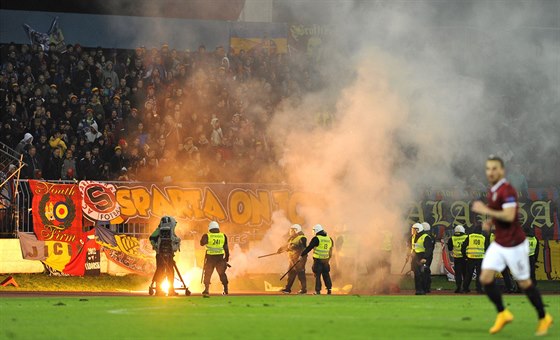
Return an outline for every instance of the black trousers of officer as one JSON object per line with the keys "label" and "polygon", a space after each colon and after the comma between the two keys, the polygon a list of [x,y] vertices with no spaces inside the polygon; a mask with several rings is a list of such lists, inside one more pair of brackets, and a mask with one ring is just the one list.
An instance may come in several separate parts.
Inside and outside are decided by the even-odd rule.
{"label": "black trousers of officer", "polygon": [[328,290],[332,289],[332,283],[330,275],[330,265],[328,259],[318,259],[314,258],[313,267],[312,265],[312,270],[315,276],[315,291],[317,292],[321,291],[322,286],[321,281],[321,277],[322,277],[326,287]]}
{"label": "black trousers of officer", "polygon": [[426,264],[424,275],[425,285],[424,283],[425,291],[427,292],[431,292],[431,285],[432,281],[431,274],[431,265],[433,258],[428,258]]}
{"label": "black trousers of officer", "polygon": [[472,274],[476,272],[476,288],[478,292],[482,292],[482,287],[480,282],[480,278],[482,259],[473,259],[467,258],[467,272],[464,283],[464,291],[467,292],[470,290],[470,284],[474,275]]}
{"label": "black trousers of officer", "polygon": [[501,272],[505,288],[507,293],[513,293],[517,290],[517,286],[514,281],[510,272],[509,267],[507,267]]}
{"label": "black trousers of officer", "polygon": [[425,277],[424,266],[420,261],[422,258],[416,254],[414,254],[411,263],[411,269],[414,273],[414,277],[415,289],[417,293],[425,293],[426,289],[426,281]]}
{"label": "black trousers of officer", "polygon": [[223,255],[206,255],[204,267],[204,282],[205,286],[209,285],[211,281],[211,277],[215,268],[219,276],[221,283],[226,287],[228,283],[228,279],[226,274],[227,264],[225,260]]}
{"label": "black trousers of officer", "polygon": [[536,258],[533,254],[533,256],[529,256],[530,268],[530,276],[533,283],[533,287],[537,285],[536,274]]}
{"label": "black trousers of officer", "polygon": [[463,287],[463,282],[465,281],[467,273],[466,259],[462,257],[460,258],[454,258],[454,273],[456,285],[457,290],[461,291]]}
{"label": "black trousers of officer", "polygon": [[156,254],[156,271],[154,275],[154,280],[156,283],[156,289],[157,291],[161,290],[161,286],[166,277],[170,287],[173,287],[174,281],[174,264],[173,255],[167,254]]}
{"label": "black trousers of officer", "polygon": [[286,290],[291,291],[291,288],[294,282],[296,277],[300,280],[301,288],[304,292],[307,288],[307,285],[305,273],[305,268],[307,259],[306,255],[302,260],[295,265],[299,258],[300,257],[293,258],[292,256],[290,259],[290,265],[289,263],[290,268],[293,267],[288,273],[288,277],[287,284],[285,288]]}

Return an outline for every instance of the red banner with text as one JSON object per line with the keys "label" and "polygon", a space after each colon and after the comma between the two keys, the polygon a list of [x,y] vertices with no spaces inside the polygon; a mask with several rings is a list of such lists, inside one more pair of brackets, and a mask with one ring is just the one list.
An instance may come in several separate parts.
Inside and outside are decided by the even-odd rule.
{"label": "red banner with text", "polygon": [[38,240],[49,241],[58,241],[71,243],[79,241],[82,235],[82,211],[81,207],[82,199],[77,185],[71,184],[58,184],[40,181],[30,180],[29,182],[33,197],[32,206],[34,231]]}

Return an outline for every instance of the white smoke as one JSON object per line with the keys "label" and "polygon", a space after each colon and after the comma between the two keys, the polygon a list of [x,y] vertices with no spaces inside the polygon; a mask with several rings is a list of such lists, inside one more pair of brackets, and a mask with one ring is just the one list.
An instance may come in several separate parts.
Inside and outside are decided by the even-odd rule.
{"label": "white smoke", "polygon": [[[346,2],[334,15],[327,9],[321,13],[330,18],[336,35],[325,49],[324,60],[314,66],[323,77],[325,87],[286,105],[276,113],[270,131],[281,148],[279,156],[289,175],[290,183],[300,190],[318,193],[326,200],[326,210],[320,213],[302,212],[309,224],[323,223],[328,231],[345,224],[347,239],[355,239],[351,247],[359,262],[373,262],[381,245],[384,230],[391,230],[397,240],[408,230],[405,221],[406,206],[426,188],[464,188],[466,179],[473,173],[481,178],[484,159],[491,152],[509,153],[529,171],[533,162],[545,167],[556,163],[545,158],[558,153],[560,120],[558,112],[560,42],[558,20],[551,35],[546,29],[532,27],[530,23],[546,15],[546,7],[539,7],[540,2],[507,4],[500,2],[467,2],[462,12],[444,12],[438,2]],[[335,117],[332,126],[319,128],[315,122],[318,114],[326,110]],[[360,265],[356,267],[350,278],[360,274]],[[455,26],[436,26],[438,20]],[[522,135],[531,136],[532,141],[524,142]],[[497,25],[496,17],[503,19]]]}

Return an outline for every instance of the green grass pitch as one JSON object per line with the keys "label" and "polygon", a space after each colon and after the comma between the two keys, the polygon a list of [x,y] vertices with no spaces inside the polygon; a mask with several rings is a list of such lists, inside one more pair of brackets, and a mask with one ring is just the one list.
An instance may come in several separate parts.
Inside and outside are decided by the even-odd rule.
{"label": "green grass pitch", "polygon": [[[505,302],[515,316],[515,320],[497,335],[490,336],[487,332],[495,317],[494,309],[485,296],[453,296],[447,295],[425,296],[295,296],[266,295],[262,296],[236,296],[203,298],[199,296],[158,297],[138,296],[94,297],[73,296],[69,297],[3,297],[0,301],[0,339],[78,339],[82,338],[133,339],[167,339],[178,338],[217,339],[392,339],[481,339],[485,338],[502,339],[525,339],[533,336],[536,326],[536,314],[525,296],[504,296]],[[560,318],[560,295],[545,295],[544,301],[553,317]],[[549,334],[549,338],[559,338],[560,332],[554,325]]]}

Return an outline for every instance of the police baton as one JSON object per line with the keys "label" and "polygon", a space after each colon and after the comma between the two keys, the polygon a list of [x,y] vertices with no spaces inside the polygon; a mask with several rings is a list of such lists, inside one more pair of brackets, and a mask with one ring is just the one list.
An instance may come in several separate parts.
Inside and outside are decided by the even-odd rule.
{"label": "police baton", "polygon": [[201,284],[203,284],[205,274],[205,270],[207,259],[207,258],[205,255],[204,262],[202,270],[201,280]]}
{"label": "police baton", "polygon": [[267,255],[258,256],[258,258],[263,258],[276,255],[283,253],[284,252],[273,252],[275,253],[265,254]]}
{"label": "police baton", "polygon": [[282,276],[280,279],[281,280],[291,271],[295,268],[295,267],[301,260],[301,258],[297,260],[294,264],[294,265],[291,266],[287,272],[283,275]]}
{"label": "police baton", "polygon": [[400,274],[403,274],[403,272],[410,259],[411,255],[410,253],[408,256],[407,254],[406,260],[400,272]]}

